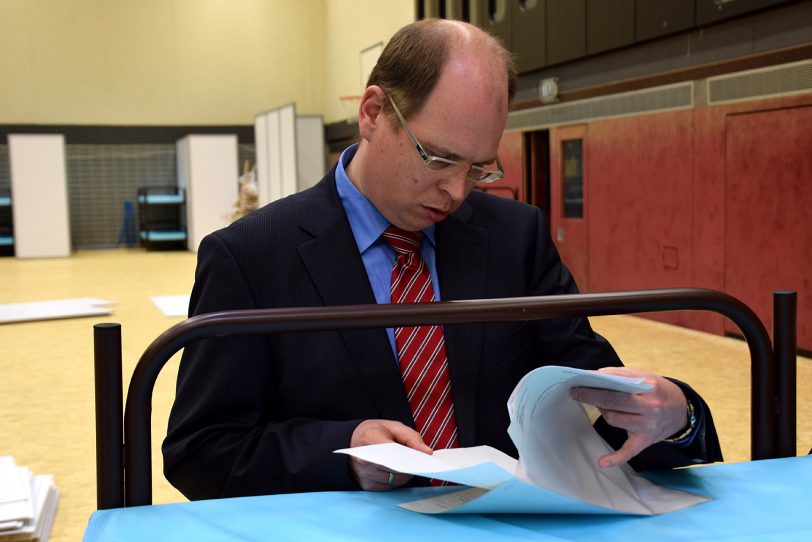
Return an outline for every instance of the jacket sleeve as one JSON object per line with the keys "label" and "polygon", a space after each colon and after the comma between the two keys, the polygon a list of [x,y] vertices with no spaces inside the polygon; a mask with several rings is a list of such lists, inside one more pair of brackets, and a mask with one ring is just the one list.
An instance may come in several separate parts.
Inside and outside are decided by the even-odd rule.
{"label": "jacket sleeve", "polygon": [[[190,500],[274,493],[358,489],[348,472],[346,457],[331,452],[348,446],[353,431],[361,420],[330,421],[318,419],[277,416],[274,405],[279,367],[272,355],[271,335],[243,335],[198,340],[185,347],[179,369],[175,401],[169,419],[167,436],[163,443],[164,473],[168,480]],[[256,300],[238,264],[221,238],[216,233],[206,237],[199,247],[195,282],[190,303],[190,316],[226,310],[256,308]]]}

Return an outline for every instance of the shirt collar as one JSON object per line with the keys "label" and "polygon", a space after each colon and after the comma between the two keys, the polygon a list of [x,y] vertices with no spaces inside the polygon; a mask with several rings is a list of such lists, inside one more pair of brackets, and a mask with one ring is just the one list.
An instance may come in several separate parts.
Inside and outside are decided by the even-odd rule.
{"label": "shirt collar", "polygon": [[[357,150],[358,144],[353,144],[342,152],[337,164],[335,174],[337,191],[347,216],[360,253],[364,252],[379,239],[383,232],[390,226],[389,222],[365,196],[361,193],[347,176],[346,169]],[[422,231],[433,247],[435,244],[435,225],[430,226]]]}

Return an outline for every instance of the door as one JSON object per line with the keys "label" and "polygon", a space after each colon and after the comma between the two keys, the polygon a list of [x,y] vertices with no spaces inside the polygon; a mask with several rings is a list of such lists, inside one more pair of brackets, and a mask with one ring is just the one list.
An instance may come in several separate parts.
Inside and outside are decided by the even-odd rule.
{"label": "door", "polygon": [[552,166],[550,191],[551,221],[551,231],[562,259],[573,275],[581,292],[589,292],[588,264],[587,205],[587,162],[586,125],[580,125],[553,129],[551,133],[550,162]]}
{"label": "door", "polygon": [[550,218],[551,214],[550,197],[550,176],[551,172],[550,157],[550,134],[548,130],[524,132],[525,163],[527,173],[525,183],[527,196],[525,201],[541,209],[544,214],[547,227],[551,227]]}
{"label": "door", "polygon": [[[807,106],[730,115],[726,118],[725,183],[724,289],[751,307],[768,328],[772,329],[772,291],[777,290],[795,290],[798,294],[797,339],[799,348],[812,351],[812,230],[812,187],[812,107]],[[726,322],[726,331],[739,332],[733,324]]]}

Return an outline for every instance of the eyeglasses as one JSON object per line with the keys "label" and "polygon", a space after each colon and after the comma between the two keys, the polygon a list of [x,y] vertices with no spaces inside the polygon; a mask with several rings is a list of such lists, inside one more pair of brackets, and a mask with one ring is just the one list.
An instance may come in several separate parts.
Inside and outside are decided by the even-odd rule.
{"label": "eyeglasses", "polygon": [[390,102],[401,124],[408,134],[425,164],[427,168],[433,171],[439,171],[449,167],[466,167],[468,171],[466,175],[467,179],[479,183],[490,183],[495,181],[504,177],[504,172],[501,163],[497,155],[495,162],[495,168],[482,165],[470,164],[464,162],[428,154],[409,127],[401,113],[392,98],[388,96]]}

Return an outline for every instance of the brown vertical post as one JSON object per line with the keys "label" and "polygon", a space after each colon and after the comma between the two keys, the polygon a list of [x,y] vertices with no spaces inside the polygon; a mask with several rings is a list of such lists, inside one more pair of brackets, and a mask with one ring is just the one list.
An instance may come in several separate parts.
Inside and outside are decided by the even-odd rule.
{"label": "brown vertical post", "polygon": [[773,337],[774,365],[776,372],[775,386],[776,400],[776,453],[778,457],[790,457],[796,455],[796,411],[797,351],[797,293],[793,291],[774,291],[773,296]]}
{"label": "brown vertical post", "polygon": [[124,506],[123,463],[123,418],[121,328],[120,324],[110,323],[94,324],[94,359],[95,381],[97,503],[98,509],[118,508]]}

